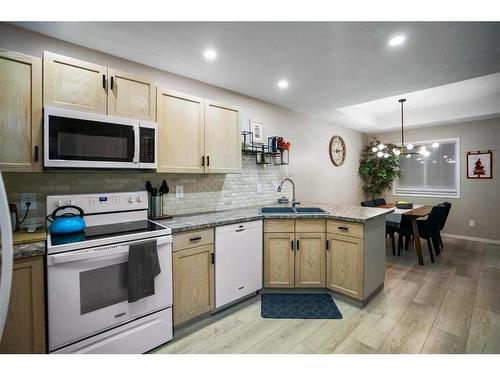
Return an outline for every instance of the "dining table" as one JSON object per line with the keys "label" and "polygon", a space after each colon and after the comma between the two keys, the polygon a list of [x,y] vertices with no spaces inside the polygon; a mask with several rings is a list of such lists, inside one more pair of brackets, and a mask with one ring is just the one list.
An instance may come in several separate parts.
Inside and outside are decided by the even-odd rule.
{"label": "dining table", "polygon": [[395,203],[387,203],[376,207],[381,208],[388,208],[395,209],[394,214],[403,216],[411,222],[415,245],[416,252],[419,264],[420,265],[424,265],[421,243],[418,228],[417,220],[426,216],[429,215],[432,209],[432,206],[422,205],[414,205],[414,207],[409,209],[401,209],[397,208]]}

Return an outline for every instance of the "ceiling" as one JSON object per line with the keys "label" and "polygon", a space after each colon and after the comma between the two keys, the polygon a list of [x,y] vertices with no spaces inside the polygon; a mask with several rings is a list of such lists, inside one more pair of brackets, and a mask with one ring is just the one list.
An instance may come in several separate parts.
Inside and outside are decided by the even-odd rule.
{"label": "ceiling", "polygon": [[[401,95],[488,75],[495,80],[499,77],[491,74],[500,72],[500,23],[459,22],[190,22],[16,22],[18,26],[49,35],[67,41],[258,98],[308,115],[342,123],[347,126],[366,132],[389,130],[399,126],[399,122],[381,114],[376,105],[363,108],[363,118],[356,116],[355,105],[386,98],[390,101]],[[463,106],[477,107],[474,102],[460,96],[465,93],[461,87],[452,95],[461,105],[450,106],[446,120],[439,117],[440,107],[436,105],[417,121],[409,121],[409,126],[449,121],[463,116]],[[397,47],[388,47],[387,40],[398,33],[406,36],[406,43]],[[208,47],[214,48],[218,55],[216,61],[208,62],[203,58],[203,51]],[[286,91],[277,87],[277,81],[284,78],[290,82]],[[426,93],[427,101],[441,98],[437,93]],[[481,84],[489,85],[487,77],[473,87],[481,92]],[[390,110],[399,116],[397,100]],[[419,108],[416,102],[413,108],[417,114]],[[500,114],[500,100],[497,109]]]}

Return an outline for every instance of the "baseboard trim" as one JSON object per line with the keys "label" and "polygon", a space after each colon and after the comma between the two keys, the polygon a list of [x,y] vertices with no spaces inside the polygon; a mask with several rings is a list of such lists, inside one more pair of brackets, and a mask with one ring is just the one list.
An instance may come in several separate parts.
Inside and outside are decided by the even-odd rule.
{"label": "baseboard trim", "polygon": [[441,236],[444,237],[473,241],[487,243],[495,244],[499,244],[500,246],[500,240],[488,239],[484,238],[467,236],[457,235],[453,234],[441,233]]}

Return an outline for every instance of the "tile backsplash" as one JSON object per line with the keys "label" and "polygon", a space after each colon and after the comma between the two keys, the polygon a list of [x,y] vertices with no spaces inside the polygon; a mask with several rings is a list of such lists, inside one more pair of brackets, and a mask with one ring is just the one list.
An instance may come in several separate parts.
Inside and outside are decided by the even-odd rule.
{"label": "tile backsplash", "polygon": [[[291,199],[292,191],[290,184],[284,184],[282,194],[276,191],[277,184],[286,176],[293,176],[286,166],[256,165],[254,156],[244,155],[242,159],[242,174],[165,174],[161,173],[108,171],[104,172],[63,172],[55,171],[36,173],[3,172],[9,202],[16,203],[19,208],[21,193],[36,193],[37,208],[29,214],[27,222],[41,223],[46,214],[46,196],[60,194],[98,193],[145,190],[145,181],[150,180],[155,188],[159,186],[165,177],[170,188],[170,192],[164,199],[164,214],[174,215],[205,212],[256,206],[266,204],[275,204],[278,198],[284,195]],[[183,186],[184,194],[182,198],[175,198],[176,186]],[[257,184],[262,188],[257,193]],[[24,213],[24,208],[21,208],[20,216]]]}

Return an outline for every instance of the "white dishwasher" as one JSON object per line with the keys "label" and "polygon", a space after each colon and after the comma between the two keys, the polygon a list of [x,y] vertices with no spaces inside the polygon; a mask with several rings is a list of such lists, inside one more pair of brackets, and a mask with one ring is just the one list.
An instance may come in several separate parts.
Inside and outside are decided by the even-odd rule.
{"label": "white dishwasher", "polygon": [[263,266],[262,257],[262,247],[263,237],[262,220],[253,221],[217,227],[215,231],[215,307],[218,308],[228,304],[236,300],[259,290],[262,288],[262,270]]}

